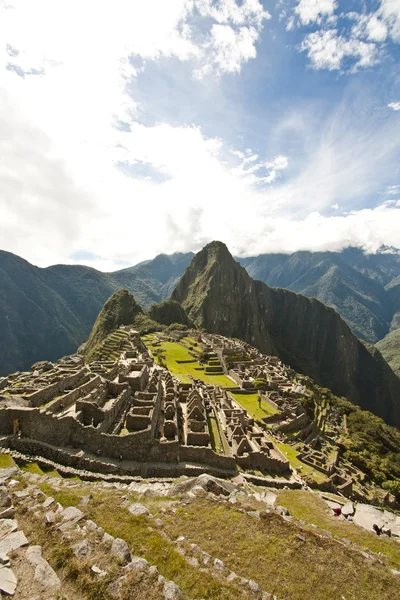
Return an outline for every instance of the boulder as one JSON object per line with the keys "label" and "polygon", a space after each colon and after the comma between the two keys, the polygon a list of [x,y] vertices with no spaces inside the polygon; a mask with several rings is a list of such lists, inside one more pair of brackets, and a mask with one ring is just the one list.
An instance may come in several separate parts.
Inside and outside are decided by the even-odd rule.
{"label": "boulder", "polygon": [[145,559],[138,557],[133,557],[129,563],[124,567],[124,570],[134,571],[139,572],[141,572],[149,570],[149,563]]}
{"label": "boulder", "polygon": [[8,595],[14,595],[17,584],[17,579],[14,573],[8,566],[0,565],[0,596],[2,592]]}
{"label": "boulder", "polygon": [[128,509],[131,514],[135,516],[140,516],[147,515],[149,514],[149,510],[142,504],[138,503],[134,503],[130,505]]}
{"label": "boulder", "polygon": [[116,538],[112,543],[111,548],[111,552],[119,561],[123,562],[127,562],[131,561],[131,554],[129,548],[127,544],[124,540],[120,538]]}
{"label": "boulder", "polygon": [[44,587],[49,588],[55,591],[61,589],[61,582],[56,573],[46,560],[42,555],[42,550],[41,546],[30,546],[26,553],[26,558],[31,565],[35,567],[34,580],[39,582]]}
{"label": "boulder", "polygon": [[344,517],[353,516],[355,512],[355,510],[353,502],[349,501],[342,507],[341,512]]}
{"label": "boulder", "polygon": [[199,487],[207,492],[212,493],[218,496],[221,495],[229,496],[233,492],[238,490],[238,486],[228,481],[211,476],[207,474],[203,474],[194,479],[189,479],[171,487],[168,493],[172,496],[179,495],[195,488],[197,488],[197,495]]}
{"label": "boulder", "polygon": [[164,596],[165,600],[183,600],[185,596],[184,595],[182,591],[179,587],[178,585],[171,581],[165,581],[163,589]]}
{"label": "boulder", "polygon": [[26,537],[22,531],[17,531],[12,533],[11,533],[3,538],[0,542],[0,554],[8,554],[12,551],[17,549],[23,546],[28,545],[28,541]]}
{"label": "boulder", "polygon": [[72,546],[72,550],[76,557],[79,558],[85,557],[90,555],[92,551],[92,549],[87,539],[85,539],[73,545]]}
{"label": "boulder", "polygon": [[74,520],[76,523],[84,517],[84,513],[77,508],[72,506],[65,508],[61,513],[61,517],[63,521],[69,521]]}
{"label": "boulder", "polygon": [[354,522],[358,525],[371,532],[374,524],[381,528],[383,527],[385,523],[383,517],[383,512],[380,510],[372,506],[366,504],[358,503],[356,507],[354,518]]}

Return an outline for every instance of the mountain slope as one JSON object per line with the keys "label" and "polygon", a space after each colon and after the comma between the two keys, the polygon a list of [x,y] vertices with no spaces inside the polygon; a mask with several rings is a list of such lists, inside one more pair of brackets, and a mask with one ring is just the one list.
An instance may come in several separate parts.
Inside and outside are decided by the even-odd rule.
{"label": "mountain slope", "polygon": [[376,346],[390,366],[395,373],[400,377],[400,329],[398,328],[389,333],[385,338],[380,341]]}
{"label": "mountain slope", "polygon": [[27,369],[36,361],[44,359],[55,360],[76,350],[88,337],[98,314],[106,300],[116,291],[123,287],[128,288],[145,308],[164,299],[169,293],[170,288],[190,261],[192,254],[161,255],[136,267],[112,273],[104,273],[88,267],[77,265],[57,265],[42,269],[9,252],[0,251],[0,376],[14,371]]}
{"label": "mountain slope", "polygon": [[343,258],[342,253],[320,252],[297,252],[291,255],[263,255],[253,258],[239,259],[253,278],[262,280],[272,287],[281,287],[310,297],[314,297],[337,310],[346,321],[357,336],[373,344],[387,334],[393,314],[391,302],[383,286],[378,282],[349,265]]}
{"label": "mountain slope", "polygon": [[104,305],[97,318],[85,347],[85,354],[89,357],[100,343],[113,331],[123,325],[129,325],[133,323],[136,316],[143,313],[142,309],[128,290],[124,289],[120,289],[111,296]]}
{"label": "mountain slope", "polygon": [[335,311],[318,301],[286,290],[269,288],[264,282],[252,280],[244,268],[233,259],[225,245],[220,242],[212,242],[196,255],[180,280],[170,298],[180,302],[197,327],[204,327],[209,331],[243,339],[265,352],[275,354],[295,369],[308,375],[337,394],[345,396],[362,407],[382,417],[386,422],[400,426],[400,381],[383,359],[378,350],[369,348],[357,339],[348,326]]}

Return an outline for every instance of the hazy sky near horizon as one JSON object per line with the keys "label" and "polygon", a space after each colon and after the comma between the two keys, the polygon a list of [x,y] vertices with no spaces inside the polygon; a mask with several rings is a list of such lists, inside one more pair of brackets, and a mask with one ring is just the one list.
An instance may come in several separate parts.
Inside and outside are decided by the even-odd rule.
{"label": "hazy sky near horizon", "polygon": [[247,256],[268,252],[292,252],[298,250],[339,250],[352,244],[374,253],[382,244],[400,247],[400,0],[125,0],[0,0],[0,248],[17,254],[42,267],[59,262],[87,264],[102,270],[120,269],[162,252],[197,250],[213,239],[223,240],[235,255]]}

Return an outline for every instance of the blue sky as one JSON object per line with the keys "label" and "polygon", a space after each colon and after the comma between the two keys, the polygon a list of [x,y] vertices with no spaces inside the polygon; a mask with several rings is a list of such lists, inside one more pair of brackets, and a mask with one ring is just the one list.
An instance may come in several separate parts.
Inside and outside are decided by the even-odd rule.
{"label": "blue sky", "polygon": [[337,0],[282,0],[278,3],[255,0],[189,0],[103,1],[0,0],[0,246],[40,265],[80,262],[106,271],[128,266],[161,252],[197,250],[211,239],[223,239],[235,255],[303,250],[339,250],[351,244],[373,253],[383,245],[400,247],[400,0],[341,2]]}

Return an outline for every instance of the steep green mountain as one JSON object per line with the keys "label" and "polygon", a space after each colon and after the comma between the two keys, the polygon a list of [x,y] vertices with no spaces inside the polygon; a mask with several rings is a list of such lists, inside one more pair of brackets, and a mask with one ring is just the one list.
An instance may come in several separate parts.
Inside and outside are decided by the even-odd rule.
{"label": "steep green mountain", "polygon": [[387,423],[400,426],[400,381],[386,363],[378,350],[361,343],[336,311],[314,299],[287,290],[270,288],[263,282],[253,280],[242,266],[233,259],[225,245],[220,242],[212,242],[195,256],[170,297],[181,304],[197,327],[203,327],[208,331],[243,339],[267,353],[275,354],[297,371],[310,376],[318,383],[330,388],[335,394],[347,397],[353,402],[383,418]]}
{"label": "steep green mountain", "polygon": [[111,296],[104,305],[97,318],[85,347],[85,354],[89,359],[98,345],[113,331],[117,329],[122,325],[129,325],[133,323],[137,315],[143,314],[143,310],[128,290],[124,289],[120,289]]}
{"label": "steep green mountain", "polygon": [[[390,272],[387,268],[386,278],[378,269],[380,256],[385,263],[386,258],[391,255],[374,255],[373,263],[377,265],[375,271],[369,266],[370,258],[360,251],[349,249],[348,253],[315,252],[297,252],[291,255],[278,254],[272,255],[268,254],[239,260],[253,278],[262,280],[271,286],[285,288],[319,300],[335,309],[345,320],[358,337],[371,343],[375,343],[387,334],[395,311],[392,301],[384,286],[385,282],[400,271],[400,261],[396,262],[400,257],[396,254]],[[351,258],[354,265],[348,263]]]}
{"label": "steep green mountain", "polygon": [[386,335],[384,339],[377,343],[376,346],[390,366],[395,373],[400,377],[400,329],[398,328]]}
{"label": "steep green mountain", "polygon": [[176,323],[189,326],[190,322],[186,313],[182,306],[178,302],[171,300],[165,300],[160,303],[152,305],[148,312],[150,318],[159,323],[167,326]]}
{"label": "steep green mountain", "polygon": [[98,314],[104,303],[114,292],[122,287],[128,288],[145,308],[169,295],[170,288],[190,261],[193,254],[161,255],[136,267],[112,273],[104,273],[88,267],[77,265],[57,265],[42,269],[34,266],[16,255],[0,250],[0,376],[14,371],[28,369],[35,361],[45,359],[54,360],[75,351],[88,337]]}

